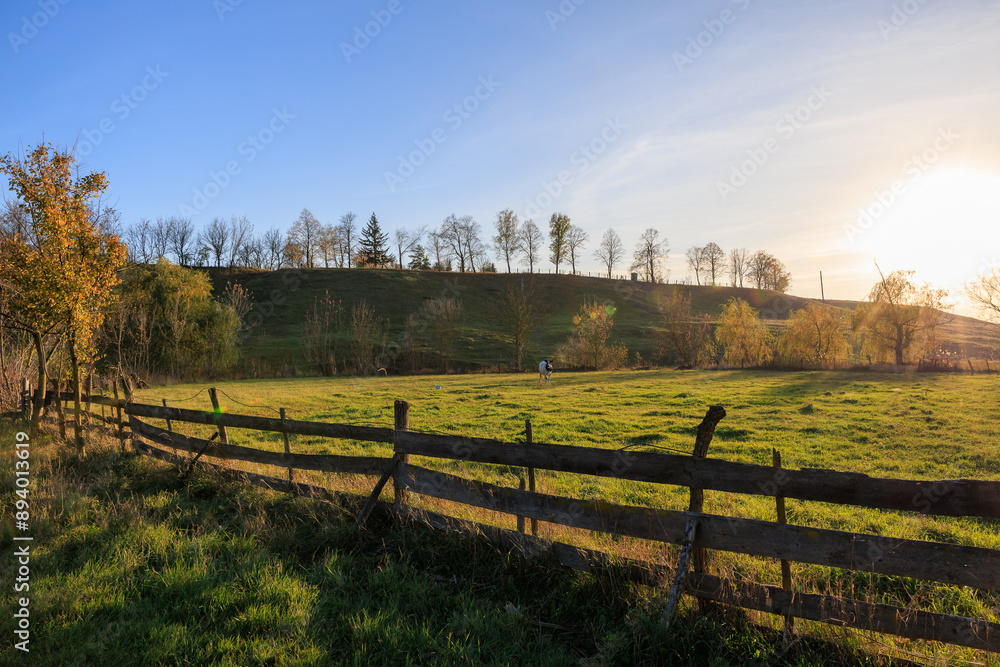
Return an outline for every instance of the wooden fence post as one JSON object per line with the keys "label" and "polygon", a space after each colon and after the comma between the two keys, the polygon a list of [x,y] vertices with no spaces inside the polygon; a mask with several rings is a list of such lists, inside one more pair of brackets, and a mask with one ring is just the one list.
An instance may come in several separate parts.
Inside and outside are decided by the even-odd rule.
{"label": "wooden fence post", "polygon": [[682,549],[679,557],[674,580],[660,624],[665,633],[668,629],[675,613],[676,606],[683,591],[688,569],[688,565],[698,524],[697,520],[689,519],[686,525]]}
{"label": "wooden fence post", "polygon": [[[528,467],[528,490],[533,493],[536,491],[535,482],[535,469],[532,467]],[[525,419],[526,437],[526,444],[532,444],[533,440],[532,428],[530,419]],[[530,521],[532,537],[533,536],[537,537],[538,527],[537,518],[531,518]]]}
{"label": "wooden fence post", "polygon": [[222,413],[217,396],[216,388],[209,388],[209,396],[216,416],[219,439],[222,444],[229,444],[225,426],[220,423]]}
{"label": "wooden fence post", "polygon": [[[117,435],[120,441],[120,448],[123,453],[125,452],[124,434],[123,411],[120,405],[116,405],[117,431],[118,431]],[[120,397],[117,378],[113,382],[114,397],[117,402]]]}
{"label": "wooden fence post", "polygon": [[86,422],[87,426],[91,425],[93,421],[91,412],[92,408],[92,401],[91,399],[93,391],[93,370],[87,375],[87,397],[85,411]]}
{"label": "wooden fence post", "polygon": [[[290,445],[287,431],[283,428],[282,433],[285,454],[290,456]],[[280,417],[283,427],[286,419],[286,413],[285,408],[281,407],[279,410]],[[288,481],[290,485],[293,483],[293,468],[289,466],[287,470],[288,474]]]}
{"label": "wooden fence post", "polygon": [[397,466],[400,462],[400,455],[394,454],[389,464],[381,477],[376,484],[371,495],[369,497],[358,516],[354,528],[356,531],[362,528],[369,515],[374,508],[382,491],[390,476],[393,476]]}
{"label": "wooden fence post", "polygon": [[28,377],[22,378],[21,401],[19,407],[25,420],[30,419],[30,406],[31,402],[30,391],[30,382]]}
{"label": "wooden fence post", "polygon": [[[517,531],[521,533],[525,533],[525,517],[521,515],[517,515]],[[519,490],[524,491],[526,488],[526,480],[522,474],[519,478]]]}
{"label": "wooden fence post", "polygon": [[[727,415],[724,407],[720,405],[711,405],[708,410],[703,420],[698,426],[695,446],[693,454],[694,458],[706,458],[716,425]],[[702,488],[690,487],[690,493],[689,512],[702,513],[704,504],[704,492]],[[698,574],[706,574],[706,569],[707,552],[704,548],[696,547],[693,554],[693,570]],[[708,610],[709,604],[705,599],[699,599],[700,608],[703,612]]]}
{"label": "wooden fence post", "polygon": [[[126,375],[122,374],[119,377],[122,388],[125,402],[128,405],[134,402],[134,388],[131,382]],[[121,442],[123,451],[126,451],[126,425],[129,421],[124,417],[127,411],[123,410],[121,420]]]}
{"label": "wooden fence post", "polygon": [[[409,402],[402,400],[396,400],[394,403],[394,429],[397,431],[407,431],[409,428]],[[403,505],[407,504],[408,498],[408,492],[398,483],[394,469],[393,473],[394,495],[394,505]],[[400,463],[407,464],[409,461],[409,454],[397,454]]]}
{"label": "wooden fence post", "polygon": [[56,408],[60,435],[61,440],[66,440],[66,423],[61,396],[62,385],[61,376],[61,368],[60,370],[60,376],[54,380],[54,395],[53,397]]}
{"label": "wooden fence post", "polygon": [[[172,423],[170,419],[166,419],[166,424],[168,432],[172,432]],[[167,403],[167,399],[163,398],[162,401],[162,405],[165,409],[168,407]]]}
{"label": "wooden fence post", "polygon": [[[790,562],[782,558],[780,562],[782,577],[782,588],[787,591],[792,591],[791,581]],[[777,519],[778,524],[786,524],[787,522],[785,507],[785,497],[776,494],[775,498]],[[794,632],[794,617],[790,612],[785,618],[785,642],[789,640]],[[780,452],[776,449],[772,447],[773,459],[773,465],[775,469],[782,469]]]}

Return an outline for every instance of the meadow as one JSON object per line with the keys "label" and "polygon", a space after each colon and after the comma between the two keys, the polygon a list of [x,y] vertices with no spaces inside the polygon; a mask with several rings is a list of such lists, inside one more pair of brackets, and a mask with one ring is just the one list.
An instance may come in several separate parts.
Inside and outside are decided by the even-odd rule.
{"label": "meadow", "polygon": [[[762,614],[718,610],[704,617],[688,599],[675,629],[665,639],[655,630],[663,592],[504,555],[484,542],[376,521],[358,536],[349,527],[373,479],[297,472],[296,479],[347,491],[359,499],[333,504],[253,490],[210,473],[196,473],[184,485],[164,463],[117,454],[112,442],[80,459],[53,445],[40,481],[49,492],[39,519],[37,615],[40,664],[70,664],[96,654],[127,659],[140,650],[146,664],[888,664],[889,656],[921,655],[920,661],[972,660],[996,665],[996,658],[954,648],[873,636],[800,621],[797,626],[806,638],[784,648],[776,632],[781,619]],[[710,404],[723,404],[728,413],[717,429],[708,456],[769,465],[773,446],[787,468],[826,468],[888,477],[1000,479],[998,376],[742,371],[636,371],[555,374],[551,384],[539,385],[532,374],[297,379],[214,383],[228,412],[272,416],[283,406],[291,418],[391,427],[393,399],[410,401],[410,429],[523,441],[524,419],[531,419],[535,442],[690,453],[697,425]],[[998,598],[980,591],[793,563],[795,589],[836,594],[997,621]],[[788,520],[796,524],[1000,548],[1000,530],[994,522],[852,508],[788,500]],[[538,471],[540,492],[669,509],[686,508],[687,488]],[[676,559],[676,547],[541,524],[540,536],[667,564]],[[767,583],[781,582],[777,561],[713,552],[710,571]],[[707,492],[706,512],[774,520],[773,499]],[[142,390],[137,401],[208,410],[207,385],[173,385]],[[388,455],[389,445],[292,437],[293,452]],[[460,462],[419,461],[469,477],[516,487],[521,470]],[[416,497],[414,504],[512,529],[515,518]],[[273,434],[230,429],[231,443],[278,450],[282,445]],[[174,424],[183,433],[208,433],[201,427]]]}

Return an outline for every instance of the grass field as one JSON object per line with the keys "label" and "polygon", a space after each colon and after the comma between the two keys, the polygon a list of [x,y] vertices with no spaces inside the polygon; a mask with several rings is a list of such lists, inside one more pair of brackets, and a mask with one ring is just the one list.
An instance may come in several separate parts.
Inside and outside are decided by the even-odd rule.
{"label": "grass field", "polygon": [[[184,486],[166,465],[98,448],[84,459],[53,451],[39,473],[35,619],[38,645],[31,664],[85,664],[97,654],[123,664],[189,664],[878,664],[899,651],[920,652],[923,660],[996,662],[996,658],[958,649],[849,634],[834,627],[799,622],[806,635],[838,645],[801,641],[786,652],[768,627],[780,620],[760,614],[699,616],[689,603],[669,639],[654,631],[663,602],[660,592],[505,556],[483,543],[444,536],[428,530],[375,523],[358,538],[348,530],[357,503],[334,505],[251,490],[198,473]],[[690,452],[697,424],[710,404],[723,404],[729,413],[717,429],[709,456],[769,465],[773,446],[781,451],[785,467],[829,468],[889,477],[1000,479],[1000,377],[903,374],[654,371],[556,374],[549,386],[526,374],[217,382],[225,411],[272,416],[284,406],[290,418],[391,426],[393,399],[409,400],[411,429],[522,441],[524,418],[532,419],[535,441],[603,447]],[[998,621],[998,597],[969,589],[792,564],[796,589],[839,594]],[[1000,548],[1000,528],[993,522],[846,508],[789,500],[790,523]],[[540,491],[676,510],[686,505],[687,489],[540,471]],[[676,558],[676,548],[541,524],[543,536],[664,563]],[[711,570],[773,584],[781,580],[776,561],[728,554],[712,554]],[[773,500],[707,492],[706,512],[774,520]],[[138,400],[197,409],[209,407],[204,384],[145,389]],[[386,455],[388,445],[293,437],[293,451]],[[443,461],[440,468],[514,487],[519,470]],[[362,494],[374,480],[297,472],[301,479]],[[514,518],[418,499],[425,506],[513,528]],[[278,439],[257,432],[230,430],[231,443],[278,449]],[[10,434],[3,434],[5,470],[10,470]],[[7,483],[3,504],[11,503],[12,486]]]}

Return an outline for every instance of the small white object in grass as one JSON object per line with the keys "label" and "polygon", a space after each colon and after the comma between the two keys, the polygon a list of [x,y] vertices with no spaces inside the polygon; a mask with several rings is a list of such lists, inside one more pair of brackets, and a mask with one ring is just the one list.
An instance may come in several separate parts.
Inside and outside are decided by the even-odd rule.
{"label": "small white object in grass", "polygon": [[511,602],[507,602],[506,607],[505,605],[505,610],[508,614],[519,617],[523,616],[522,612]]}

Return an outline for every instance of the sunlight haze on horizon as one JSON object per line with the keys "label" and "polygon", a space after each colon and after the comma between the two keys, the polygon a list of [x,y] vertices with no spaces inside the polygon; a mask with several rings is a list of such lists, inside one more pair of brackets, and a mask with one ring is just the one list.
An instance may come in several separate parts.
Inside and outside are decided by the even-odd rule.
{"label": "sunlight haze on horizon", "polygon": [[1000,264],[1000,247],[994,241],[1000,210],[1000,1],[876,0],[805,3],[734,0],[606,3],[593,0],[436,4],[399,0],[350,3],[184,0],[166,5],[102,1],[10,0],[0,8],[2,67],[9,92],[0,111],[0,153],[15,152],[46,141],[75,150],[81,170],[108,173],[107,202],[119,209],[125,226],[144,218],[187,216],[200,228],[216,217],[247,216],[259,234],[274,227],[286,231],[305,207],[326,224],[353,210],[363,222],[374,211],[385,230],[439,227],[447,215],[472,215],[490,238],[497,212],[508,207],[547,231],[550,214],[562,211],[590,235],[578,268],[595,273],[602,269],[592,255],[607,228],[618,230],[630,255],[642,231],[653,226],[670,242],[669,281],[689,279],[684,253],[693,244],[768,250],[792,272],[791,294],[819,298],[821,270],[827,299],[864,299],[881,270],[914,269],[916,280],[948,289],[959,312],[967,312],[958,290],[979,273]]}

